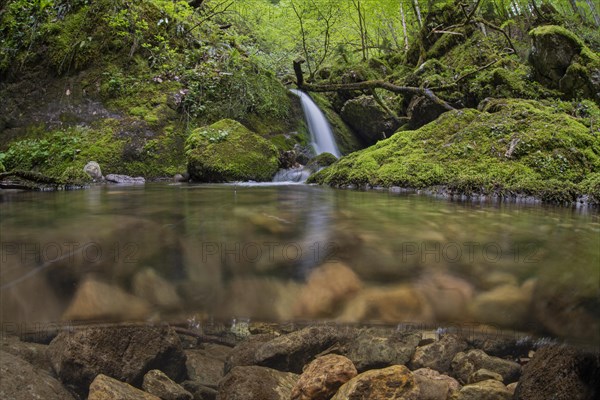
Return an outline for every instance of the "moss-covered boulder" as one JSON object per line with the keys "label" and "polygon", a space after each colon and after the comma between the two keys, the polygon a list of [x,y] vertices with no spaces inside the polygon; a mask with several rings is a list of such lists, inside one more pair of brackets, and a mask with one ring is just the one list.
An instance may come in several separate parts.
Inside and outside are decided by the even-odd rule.
{"label": "moss-covered boulder", "polygon": [[278,168],[278,153],[276,147],[265,139],[249,130],[243,125],[235,120],[223,119],[209,126],[196,129],[191,133],[186,142],[186,154],[188,162],[188,171],[193,180],[201,182],[223,182],[252,180],[257,181],[270,181]]}
{"label": "moss-covered boulder", "polygon": [[[447,112],[431,123],[417,130],[401,132],[368,148],[342,158],[331,166],[312,176],[308,181],[334,185],[373,185],[421,188],[443,185],[451,192],[465,194],[481,193],[508,196],[518,193],[537,196],[547,201],[570,202],[583,192],[579,185],[591,174],[600,172],[600,137],[575,118],[555,108],[530,100],[494,100],[487,102],[482,111],[470,109]],[[587,182],[590,188],[595,187],[593,182]]]}
{"label": "moss-covered boulder", "polygon": [[399,127],[399,123],[390,116],[375,100],[372,96],[363,96],[348,100],[343,107],[341,111],[341,117],[354,131],[358,133],[367,144],[373,144],[379,140],[389,136]]}
{"label": "moss-covered boulder", "polygon": [[558,89],[566,95],[572,97],[584,97],[600,99],[600,56],[589,49],[580,38],[568,30],[559,26],[548,25],[535,28],[529,33],[533,41],[530,57],[530,61],[533,67],[536,80],[554,89]]}
{"label": "moss-covered boulder", "polygon": [[326,152],[318,155],[312,159],[308,162],[307,166],[311,171],[315,172],[322,168],[332,165],[333,163],[337,161],[337,157],[330,153]]}

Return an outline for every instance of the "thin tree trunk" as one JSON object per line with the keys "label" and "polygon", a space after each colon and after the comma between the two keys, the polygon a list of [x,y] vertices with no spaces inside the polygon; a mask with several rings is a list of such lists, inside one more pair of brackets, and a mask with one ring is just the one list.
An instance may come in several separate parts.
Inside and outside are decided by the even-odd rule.
{"label": "thin tree trunk", "polygon": [[592,17],[594,20],[596,27],[600,27],[600,16],[596,8],[596,7],[595,3],[591,0],[586,0],[586,2],[588,5],[589,6]]}
{"label": "thin tree trunk", "polygon": [[413,0],[413,6],[417,20],[420,28],[423,24],[420,8],[418,1],[419,0]]}
{"label": "thin tree trunk", "polygon": [[402,23],[404,39],[404,46],[406,51],[408,51],[409,47],[408,36],[407,32],[406,19],[405,13],[404,13],[402,0],[400,2],[400,10]]}

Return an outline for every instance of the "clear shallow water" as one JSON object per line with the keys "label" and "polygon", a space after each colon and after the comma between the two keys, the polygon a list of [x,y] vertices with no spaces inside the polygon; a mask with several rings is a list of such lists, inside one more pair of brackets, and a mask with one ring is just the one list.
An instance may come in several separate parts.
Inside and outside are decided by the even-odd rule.
{"label": "clear shallow water", "polygon": [[490,330],[517,331],[564,338],[598,344],[600,325],[600,217],[596,211],[584,212],[567,208],[525,205],[464,203],[408,194],[344,191],[305,185],[184,185],[150,184],[143,186],[100,186],[81,191],[46,193],[0,193],[1,271],[1,318],[4,330],[20,329],[23,324],[33,325],[64,321],[95,320],[165,320],[246,318],[269,321],[326,319],[354,323],[416,324],[430,329],[439,326],[483,326]]}

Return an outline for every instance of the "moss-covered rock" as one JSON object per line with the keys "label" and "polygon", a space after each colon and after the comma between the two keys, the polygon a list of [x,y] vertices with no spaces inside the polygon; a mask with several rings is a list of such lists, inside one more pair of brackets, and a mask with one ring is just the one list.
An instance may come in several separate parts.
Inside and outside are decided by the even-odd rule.
{"label": "moss-covered rock", "polygon": [[495,100],[488,102],[482,111],[468,109],[444,113],[435,121],[417,130],[401,132],[368,148],[342,158],[331,166],[312,176],[309,181],[333,185],[373,185],[421,188],[444,185],[449,191],[468,195],[475,193],[509,196],[518,193],[537,196],[548,201],[574,201],[581,190],[577,185],[591,174],[600,172],[600,137],[579,121],[561,111],[535,101],[517,100]]}
{"label": "moss-covered rock", "polygon": [[373,144],[379,140],[389,136],[398,129],[399,123],[392,118],[375,100],[372,96],[368,96],[362,95],[362,96],[348,100],[343,107],[341,111],[341,117],[353,130],[359,134],[365,143],[369,144]]}
{"label": "moss-covered rock", "polygon": [[188,162],[188,171],[193,180],[203,182],[253,181],[270,181],[278,168],[278,153],[276,147],[235,120],[223,119],[209,126],[195,129],[186,141],[186,154]]}
{"label": "moss-covered rock", "polygon": [[315,172],[322,168],[332,165],[333,163],[337,161],[337,157],[330,153],[325,152],[320,154],[313,158],[308,162],[307,166],[311,171]]}
{"label": "moss-covered rock", "polygon": [[533,42],[529,60],[534,68],[535,79],[551,88],[558,89],[569,97],[584,97],[600,99],[600,56],[589,49],[582,40],[570,31],[560,26],[547,25],[536,28],[530,31]]}

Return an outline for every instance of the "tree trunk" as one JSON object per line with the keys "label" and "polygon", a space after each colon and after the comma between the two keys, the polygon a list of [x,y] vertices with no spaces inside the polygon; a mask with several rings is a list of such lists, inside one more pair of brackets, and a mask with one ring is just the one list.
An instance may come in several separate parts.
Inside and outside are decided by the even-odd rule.
{"label": "tree trunk", "polygon": [[407,30],[405,13],[404,13],[402,0],[400,2],[400,10],[402,23],[404,39],[404,46],[406,51],[408,51],[409,47],[408,37]]}
{"label": "tree trunk", "polygon": [[418,1],[419,0],[413,0],[413,6],[415,14],[417,18],[417,21],[419,25],[419,27],[422,27],[423,23],[420,8]]}
{"label": "tree trunk", "polygon": [[588,5],[589,6],[592,17],[594,20],[596,27],[600,27],[600,16],[596,7],[595,3],[591,0],[586,0],[586,2]]}

